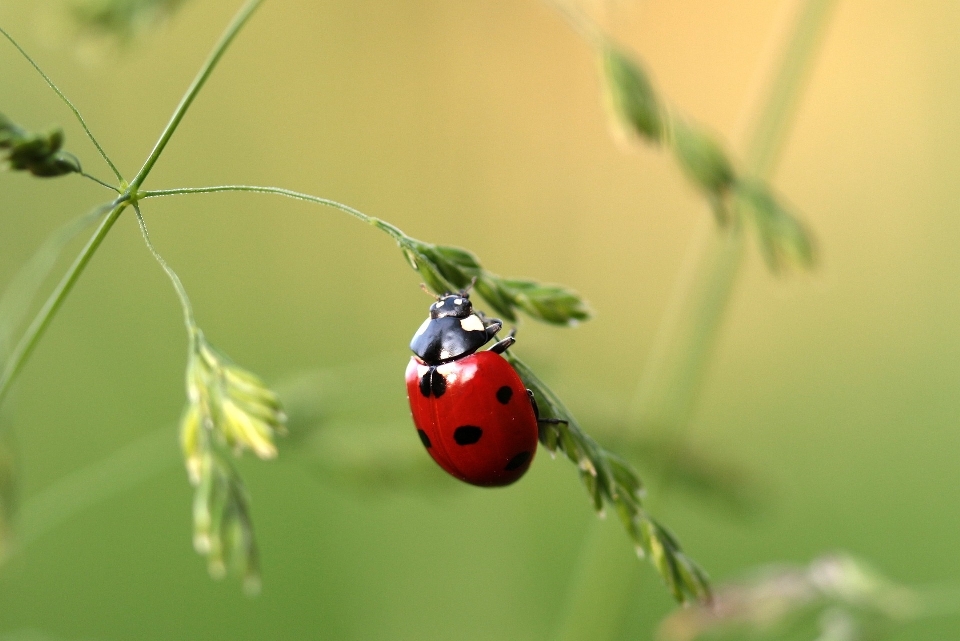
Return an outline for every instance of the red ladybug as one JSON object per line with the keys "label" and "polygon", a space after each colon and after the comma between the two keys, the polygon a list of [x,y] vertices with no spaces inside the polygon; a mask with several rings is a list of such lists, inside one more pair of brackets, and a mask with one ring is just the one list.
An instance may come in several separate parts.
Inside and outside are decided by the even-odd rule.
{"label": "red ladybug", "polygon": [[527,471],[536,451],[538,436],[538,418],[533,398],[514,369],[500,354],[516,341],[512,336],[497,342],[488,351],[476,352],[497,334],[503,324],[499,320],[486,318],[474,312],[467,292],[441,296],[430,308],[430,315],[413,337],[410,346],[414,354],[406,370],[407,392],[413,418],[423,444],[434,461],[450,474],[463,481],[480,486],[503,486],[515,482]]}

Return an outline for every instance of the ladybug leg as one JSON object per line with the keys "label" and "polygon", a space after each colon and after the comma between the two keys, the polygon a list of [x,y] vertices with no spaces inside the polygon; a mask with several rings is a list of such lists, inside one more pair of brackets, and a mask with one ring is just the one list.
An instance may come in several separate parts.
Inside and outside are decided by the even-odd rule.
{"label": "ladybug leg", "polygon": [[489,350],[495,353],[501,354],[514,344],[516,340],[513,336],[509,336],[494,344]]}
{"label": "ladybug leg", "polygon": [[533,408],[536,419],[538,424],[568,424],[567,420],[555,418],[541,418],[540,415],[539,408],[532,390],[526,389],[527,393]]}
{"label": "ladybug leg", "polygon": [[487,340],[491,340],[502,328],[502,322],[498,319],[492,319],[482,318]]}
{"label": "ladybug leg", "polygon": [[[504,352],[516,342],[516,327],[510,331],[507,337],[499,341],[488,350],[500,354]],[[499,329],[499,321],[497,321],[498,325],[498,331]]]}

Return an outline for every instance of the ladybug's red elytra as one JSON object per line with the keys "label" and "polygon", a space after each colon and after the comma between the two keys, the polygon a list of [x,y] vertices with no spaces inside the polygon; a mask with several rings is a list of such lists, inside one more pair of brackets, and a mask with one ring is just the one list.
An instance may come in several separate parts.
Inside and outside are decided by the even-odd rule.
{"label": "ladybug's red elytra", "polygon": [[414,354],[406,370],[407,392],[413,418],[423,445],[437,464],[454,477],[477,486],[503,486],[515,482],[527,471],[534,457],[538,439],[538,415],[533,397],[513,368],[501,354],[515,342],[513,335],[501,340],[485,351],[477,351],[500,331],[502,323],[473,311],[467,291],[440,296],[431,306],[429,316],[413,337],[410,347]]}

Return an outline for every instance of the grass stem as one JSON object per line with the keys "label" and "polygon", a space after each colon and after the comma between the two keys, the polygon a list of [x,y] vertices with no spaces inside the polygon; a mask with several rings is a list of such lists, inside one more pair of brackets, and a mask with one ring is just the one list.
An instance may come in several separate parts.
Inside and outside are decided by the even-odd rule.
{"label": "grass stem", "polygon": [[7,360],[0,378],[0,403],[4,399],[12,384],[65,300],[104,239],[128,203],[126,197],[120,197],[111,204],[111,209],[86,244],[35,317]]}
{"label": "grass stem", "polygon": [[142,185],[162,153],[198,94],[212,73],[214,69],[233,40],[262,2],[262,0],[248,0],[242,7],[228,26],[182,98],[143,166],[131,182],[131,189],[136,190]]}
{"label": "grass stem", "polygon": [[223,185],[218,186],[183,188],[144,191],[139,193],[139,198],[143,199],[155,197],[179,195],[217,193],[230,192],[243,192],[278,195],[294,199],[330,207],[348,214],[361,221],[374,226],[391,236],[395,240],[402,243],[409,239],[405,234],[395,227],[345,204],[329,199],[277,187],[241,185]]}
{"label": "grass stem", "polygon": [[72,112],[80,124],[87,136],[94,145],[102,158],[108,165],[119,181],[123,181],[123,177],[116,166],[106,153],[88,126],[85,120],[76,107],[65,95],[46,73],[38,65],[33,59],[8,32],[0,27],[0,32],[19,52],[33,67],[40,75],[47,84],[60,98],[68,107]]}

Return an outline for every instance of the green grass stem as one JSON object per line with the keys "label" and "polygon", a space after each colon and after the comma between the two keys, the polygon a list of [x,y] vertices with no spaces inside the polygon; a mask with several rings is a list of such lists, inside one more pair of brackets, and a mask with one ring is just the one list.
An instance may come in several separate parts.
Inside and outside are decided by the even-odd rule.
{"label": "green grass stem", "polygon": [[330,207],[348,214],[361,221],[374,226],[386,233],[399,243],[410,239],[395,227],[345,204],[333,200],[282,188],[266,186],[234,185],[181,188],[161,190],[151,190],[140,192],[139,197],[143,199],[166,196],[234,192],[241,192],[278,195],[293,199]]}
{"label": "green grass stem", "polygon": [[132,190],[139,189],[151,171],[195,99],[229,46],[257,8],[261,5],[263,0],[248,0],[241,8],[228,26],[182,98],[143,166],[132,181],[130,186]]}
{"label": "green grass stem", "polygon": [[118,180],[122,182],[123,178],[117,167],[109,157],[92,132],[77,108],[65,95],[52,80],[39,66],[33,59],[8,32],[0,27],[0,32],[19,52],[32,66],[39,74],[47,84],[60,98],[68,107],[72,112],[80,124],[87,136],[94,145],[102,158],[108,165],[115,175]]}
{"label": "green grass stem", "polygon": [[120,197],[111,204],[111,209],[86,244],[35,317],[7,360],[0,378],[0,404],[3,401],[13,382],[23,367],[86,267],[127,204],[127,197]]}

